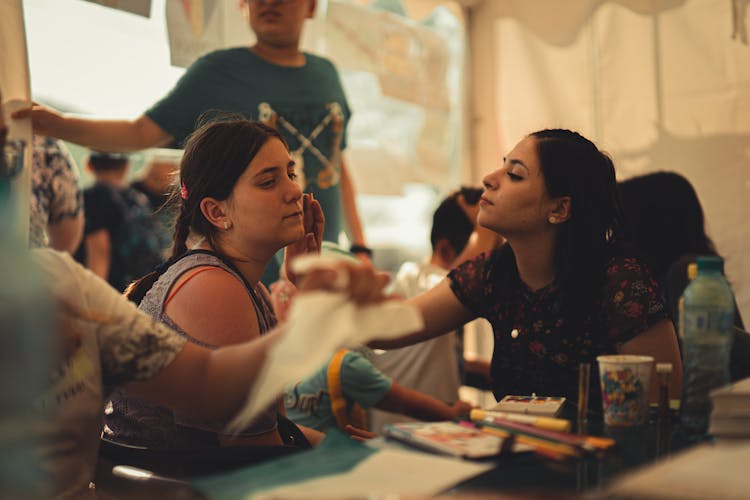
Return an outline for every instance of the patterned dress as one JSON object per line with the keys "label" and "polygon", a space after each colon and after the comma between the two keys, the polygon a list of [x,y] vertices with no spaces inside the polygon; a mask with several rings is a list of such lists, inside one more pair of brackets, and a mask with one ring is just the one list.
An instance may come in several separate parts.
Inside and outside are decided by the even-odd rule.
{"label": "patterned dress", "polygon": [[[596,371],[596,356],[617,353],[618,347],[668,316],[657,285],[643,265],[635,258],[613,257],[606,263],[600,296],[581,322],[574,326],[562,314],[561,291],[557,282],[532,292],[519,278],[514,264],[510,273],[498,272],[501,248],[464,263],[449,274],[452,290],[462,304],[491,323],[495,341],[491,366],[494,393],[497,399],[509,394],[563,396],[575,401],[577,394],[579,363],[591,363]],[[597,377],[591,374],[590,409],[600,409],[600,391]],[[499,275],[509,276],[501,281]],[[498,300],[501,293],[505,300]]]}
{"label": "patterned dress", "polygon": [[47,246],[48,242],[45,230],[48,224],[53,224],[63,219],[76,217],[83,209],[82,191],[78,183],[78,171],[74,160],[61,141],[45,136],[34,135],[33,140],[31,183],[29,248],[34,248]]}

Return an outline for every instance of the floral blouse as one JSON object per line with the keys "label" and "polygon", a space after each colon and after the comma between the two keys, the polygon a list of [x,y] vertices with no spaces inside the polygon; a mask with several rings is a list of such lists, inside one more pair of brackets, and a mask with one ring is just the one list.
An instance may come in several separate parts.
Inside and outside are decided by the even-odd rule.
{"label": "floral blouse", "polygon": [[496,250],[464,263],[449,273],[451,288],[462,304],[491,323],[495,340],[491,368],[493,390],[497,399],[509,394],[526,395],[533,393],[546,396],[564,396],[575,402],[577,397],[579,363],[593,364],[590,393],[590,409],[600,408],[600,392],[596,372],[596,356],[616,353],[619,345],[631,339],[668,316],[657,285],[644,265],[634,258],[614,257],[607,262],[603,287],[595,308],[578,327],[569,326],[561,314],[561,293],[556,282],[536,291],[530,291],[520,280],[511,288],[506,301],[497,300],[499,283],[492,283],[501,250]]}
{"label": "floral blouse", "polygon": [[45,136],[34,135],[31,176],[30,221],[29,246],[34,248],[47,246],[47,237],[45,231],[48,224],[58,222],[63,219],[76,217],[83,209],[82,190],[78,182],[78,170],[72,157],[61,141]]}

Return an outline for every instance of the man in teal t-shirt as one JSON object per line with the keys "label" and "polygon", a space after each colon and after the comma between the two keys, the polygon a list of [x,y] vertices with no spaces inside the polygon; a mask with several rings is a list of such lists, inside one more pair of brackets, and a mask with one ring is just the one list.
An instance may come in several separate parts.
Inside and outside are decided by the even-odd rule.
{"label": "man in teal t-shirt", "polygon": [[[286,138],[307,192],[311,192],[320,203],[326,218],[324,239],[336,242],[346,220],[354,250],[368,254],[355,202],[353,185],[342,155],[346,145],[346,129],[350,112],[335,66],[326,59],[300,51],[299,44],[304,21],[314,15],[316,0],[267,1],[263,0],[245,0],[242,5],[257,40],[254,46],[216,51],[197,60],[187,71],[168,95],[136,120],[102,121],[64,116],[43,106],[34,106],[31,111],[35,131],[102,151],[128,151],[172,143],[182,144],[203,113],[235,113],[271,124],[279,129]],[[26,116],[29,111],[22,111],[15,116]]]}
{"label": "man in teal t-shirt", "polygon": [[305,192],[311,192],[320,203],[326,216],[325,240],[336,242],[342,228],[340,183],[341,171],[341,152],[346,145],[345,133],[350,111],[336,70],[329,60],[310,54],[304,53],[305,63],[300,67],[282,66],[269,62],[247,48],[235,48],[213,52],[197,60],[187,71],[168,95],[146,112],[146,116],[173,137],[181,145],[205,113],[205,119],[222,112],[238,113],[249,119],[261,121],[278,129],[287,141]]}

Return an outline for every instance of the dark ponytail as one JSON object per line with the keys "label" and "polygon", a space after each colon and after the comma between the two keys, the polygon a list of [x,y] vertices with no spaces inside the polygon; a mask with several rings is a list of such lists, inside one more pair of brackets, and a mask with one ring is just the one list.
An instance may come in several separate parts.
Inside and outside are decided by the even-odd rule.
{"label": "dark ponytail", "polygon": [[622,252],[625,246],[624,221],[617,191],[614,165],[608,155],[598,149],[596,145],[578,133],[562,129],[548,129],[529,134],[536,140],[536,148],[548,193],[552,197],[570,196],[571,200],[571,218],[560,226],[555,252],[557,279],[560,284],[564,315],[575,324],[581,322],[599,296],[604,275],[603,271],[608,258]]}
{"label": "dark ponytail", "polygon": [[238,116],[224,115],[217,119],[203,124],[187,139],[183,156],[180,165],[180,189],[175,190],[170,201],[176,200],[180,208],[175,223],[171,257],[154,271],[134,282],[126,289],[125,296],[138,305],[148,291],[163,273],[187,251],[187,240],[191,232],[201,236],[214,248],[217,230],[203,215],[200,208],[201,201],[208,196],[222,201],[229,197],[237,181],[258,152],[270,137],[287,144],[277,130],[257,122],[252,122]]}

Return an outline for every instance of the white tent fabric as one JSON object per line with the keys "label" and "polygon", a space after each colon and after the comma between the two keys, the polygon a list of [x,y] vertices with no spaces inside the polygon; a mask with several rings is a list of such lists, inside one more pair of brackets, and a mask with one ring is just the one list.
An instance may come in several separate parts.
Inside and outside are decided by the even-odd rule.
{"label": "white tent fabric", "polygon": [[104,6],[128,12],[145,17],[149,17],[151,9],[151,0],[86,0],[91,2],[100,4]]}
{"label": "white tent fabric", "polygon": [[732,32],[742,33],[742,23],[747,23],[747,11],[733,18],[734,1],[726,0],[569,0],[484,0],[471,9],[471,44],[473,71],[473,148],[475,177],[496,167],[498,160],[525,134],[540,128],[559,127],[575,129],[590,138],[613,156],[620,179],[654,170],[674,170],[686,176],[695,185],[707,216],[708,231],[726,260],[726,268],[745,318],[750,317],[750,226],[745,218],[750,214],[750,47]]}
{"label": "white tent fabric", "polygon": [[[421,182],[448,189],[457,184],[462,89],[460,74],[463,63],[463,29],[458,20],[445,9],[434,9],[427,24],[388,11],[338,0],[319,3],[315,19],[306,24],[302,45],[307,50],[320,53],[332,59],[341,73],[342,81],[354,113],[348,132],[348,153],[358,193],[400,195],[405,183]],[[187,67],[199,56],[221,47],[247,45],[254,39],[235,2],[230,0],[216,1],[191,0],[183,2],[165,2],[172,65]],[[383,175],[384,165],[390,170],[389,175]]]}

